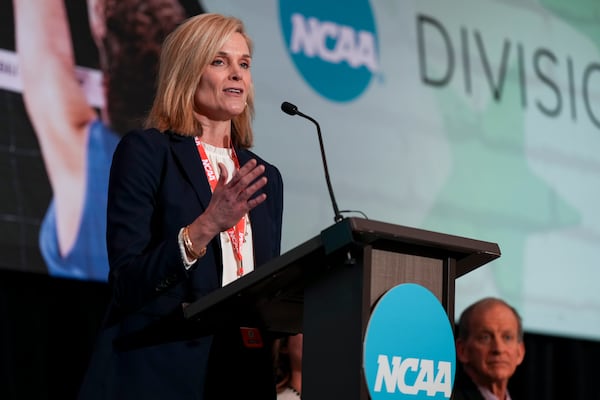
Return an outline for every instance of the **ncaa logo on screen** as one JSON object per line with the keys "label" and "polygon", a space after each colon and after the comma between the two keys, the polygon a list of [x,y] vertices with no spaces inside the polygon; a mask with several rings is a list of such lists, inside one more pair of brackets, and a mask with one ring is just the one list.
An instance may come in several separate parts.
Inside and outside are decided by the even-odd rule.
{"label": "ncaa logo on screen", "polygon": [[314,90],[327,99],[338,102],[347,102],[355,99],[363,93],[373,77],[379,70],[378,47],[377,35],[373,13],[368,0],[348,0],[341,2],[325,2],[321,0],[306,0],[300,1],[280,0],[280,21],[287,50],[301,76]]}
{"label": "ncaa logo on screen", "polygon": [[446,313],[437,298],[428,289],[416,284],[409,283],[396,286],[383,295],[374,308],[368,323],[363,344],[363,371],[370,396],[372,400],[395,399],[449,399],[451,396],[455,372],[455,349],[453,331]]}

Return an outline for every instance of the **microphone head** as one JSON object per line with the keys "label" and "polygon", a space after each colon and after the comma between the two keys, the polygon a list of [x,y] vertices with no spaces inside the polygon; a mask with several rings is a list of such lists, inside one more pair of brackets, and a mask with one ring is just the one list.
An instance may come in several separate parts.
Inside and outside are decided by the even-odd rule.
{"label": "microphone head", "polygon": [[288,102],[283,102],[281,105],[281,107],[282,111],[292,116],[298,114],[298,110],[297,106]]}

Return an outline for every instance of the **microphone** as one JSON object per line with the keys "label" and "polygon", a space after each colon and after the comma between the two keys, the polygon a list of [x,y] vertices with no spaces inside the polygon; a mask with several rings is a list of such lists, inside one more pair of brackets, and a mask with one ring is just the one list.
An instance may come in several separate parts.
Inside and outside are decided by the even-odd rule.
{"label": "microphone", "polygon": [[341,221],[343,217],[340,212],[337,205],[334,194],[330,179],[323,142],[322,137],[320,126],[316,120],[309,116],[299,111],[297,106],[291,103],[287,102],[282,102],[281,107],[282,111],[292,116],[298,115],[314,123],[317,129],[318,137],[323,165],[326,182],[330,197],[334,212],[334,220],[336,223]]}

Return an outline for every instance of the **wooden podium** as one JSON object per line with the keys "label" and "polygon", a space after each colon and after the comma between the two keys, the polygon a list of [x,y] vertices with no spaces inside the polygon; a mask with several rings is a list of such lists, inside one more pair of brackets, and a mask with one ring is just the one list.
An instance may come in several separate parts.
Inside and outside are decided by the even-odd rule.
{"label": "wooden podium", "polygon": [[454,318],[455,279],[500,256],[498,244],[359,218],[347,218],[329,227],[316,236],[236,281],[204,297],[188,306],[185,311],[185,318],[207,326],[238,321],[247,323],[250,316],[270,331],[284,333],[304,332],[303,365],[303,398],[308,400],[355,399],[369,399],[362,370],[363,339],[372,307],[387,290],[401,283],[416,283],[429,289],[439,299],[453,324]]}

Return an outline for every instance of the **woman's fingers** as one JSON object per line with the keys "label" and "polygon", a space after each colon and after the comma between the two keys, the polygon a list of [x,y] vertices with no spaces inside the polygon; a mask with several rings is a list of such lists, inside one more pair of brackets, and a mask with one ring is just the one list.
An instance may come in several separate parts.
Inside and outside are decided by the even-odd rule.
{"label": "woman's fingers", "polygon": [[257,165],[256,160],[252,159],[242,166],[234,175],[228,185],[231,190],[236,194],[236,200],[244,202],[251,198],[258,190],[265,186],[267,182],[267,178],[260,175],[264,174],[265,168],[263,165]]}
{"label": "woman's fingers", "polygon": [[239,191],[238,199],[241,201],[247,201],[259,190],[265,186],[267,182],[267,178],[263,176],[255,181],[240,192]]}
{"label": "woman's fingers", "polygon": [[247,202],[250,211],[252,209],[261,203],[265,200],[266,200],[267,196],[265,193],[263,193],[251,199]]}
{"label": "woman's fingers", "polygon": [[266,194],[255,195],[255,194],[267,184],[267,178],[263,175],[266,168],[262,165],[258,165],[255,159],[249,161],[233,174],[232,178],[227,184],[228,175],[225,166],[220,163],[219,166],[220,174],[219,181],[215,189],[207,212],[218,225],[226,229],[234,224],[243,216],[266,199]]}
{"label": "woman's fingers", "polygon": [[227,169],[223,163],[219,162],[218,165],[219,171],[220,171],[218,183],[220,185],[224,185],[227,183],[228,177],[228,173]]}

